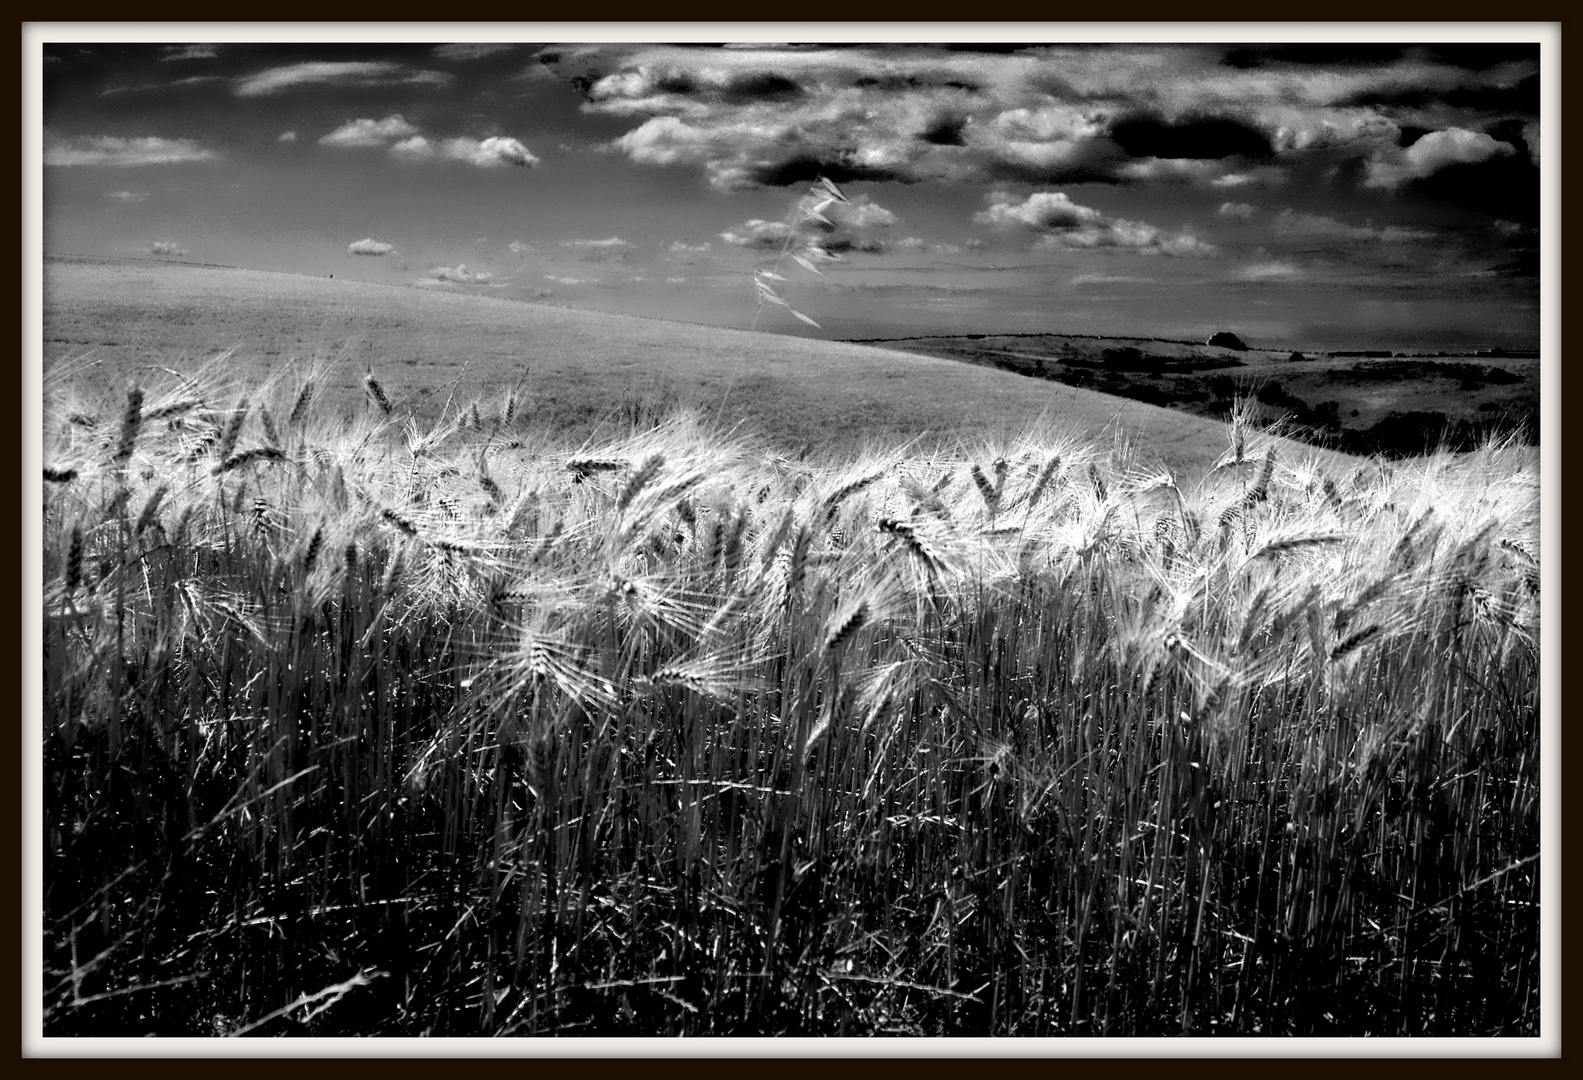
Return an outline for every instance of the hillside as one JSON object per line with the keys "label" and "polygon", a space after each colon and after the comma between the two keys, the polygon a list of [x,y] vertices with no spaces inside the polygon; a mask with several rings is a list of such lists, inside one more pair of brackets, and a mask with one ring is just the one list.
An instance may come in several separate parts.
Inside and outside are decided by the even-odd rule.
{"label": "hillside", "polygon": [[[424,416],[437,416],[448,400],[495,399],[521,380],[533,418],[582,435],[619,416],[624,401],[680,402],[789,446],[1018,433],[1045,415],[1061,433],[1080,440],[1110,442],[1119,432],[1143,451],[1145,462],[1161,461],[1191,479],[1201,475],[1227,445],[1223,424],[1184,412],[955,360],[866,345],[796,338],[578,310],[448,292],[245,270],[52,258],[44,272],[43,358],[45,365],[86,357],[104,381],[144,378],[149,367],[191,370],[228,349],[236,374],[262,378],[297,358],[336,359],[329,393],[349,406],[362,401],[361,376],[371,367],[392,396]],[[1293,456],[1314,454],[1311,448],[1293,445]]]}

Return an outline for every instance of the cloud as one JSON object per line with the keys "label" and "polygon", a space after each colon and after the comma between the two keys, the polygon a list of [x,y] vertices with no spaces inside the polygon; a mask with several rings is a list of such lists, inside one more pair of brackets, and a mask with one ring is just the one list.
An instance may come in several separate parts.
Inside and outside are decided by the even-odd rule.
{"label": "cloud", "polygon": [[434,47],[431,54],[438,59],[463,61],[479,59],[510,50],[516,47],[513,43],[493,42],[475,42],[471,43],[455,43],[441,44]]}
{"label": "cloud", "polygon": [[46,133],[44,143],[44,164],[59,166],[103,165],[125,167],[210,161],[219,157],[214,151],[206,149],[189,139],[169,139],[158,137],[127,138],[108,136],[57,137]]}
{"label": "cloud", "polygon": [[107,87],[101,91],[101,96],[106,97],[121,95],[168,91],[176,87],[191,86],[223,81],[223,76],[210,74],[190,76],[178,79],[168,79],[157,82],[132,85],[119,85]]}
{"label": "cloud", "polygon": [[481,167],[492,167],[506,165],[521,167],[534,167],[540,161],[517,139],[505,137],[490,137],[482,140],[455,138],[446,141],[441,148],[446,157]]}
{"label": "cloud", "polygon": [[1231,276],[1235,280],[1253,283],[1267,283],[1290,282],[1301,280],[1305,276],[1302,270],[1294,264],[1282,261],[1268,261],[1248,264],[1233,271]]}
{"label": "cloud", "polygon": [[399,114],[392,114],[381,120],[361,118],[349,122],[320,138],[319,144],[347,148],[381,147],[393,141],[417,135],[418,129]]}
{"label": "cloud", "polygon": [[792,232],[791,226],[783,221],[769,221],[762,219],[751,219],[739,225],[718,234],[720,239],[731,245],[753,249],[776,249],[784,245]]}
{"label": "cloud", "polygon": [[513,138],[495,136],[482,139],[459,137],[446,140],[437,144],[424,135],[400,114],[391,114],[380,120],[361,118],[349,122],[319,139],[321,144],[345,148],[389,147],[391,155],[405,160],[418,161],[442,157],[482,167],[511,166],[532,167],[540,162],[521,142]]}
{"label": "cloud", "polygon": [[989,207],[974,216],[975,223],[1003,229],[1018,229],[1038,234],[1040,246],[1080,250],[1110,248],[1173,256],[1213,256],[1219,254],[1218,248],[1186,231],[1169,233],[1147,223],[1119,218],[1108,218],[1096,209],[1076,204],[1063,192],[1035,192],[1019,203],[1008,192],[996,191],[987,196]]}
{"label": "cloud", "polygon": [[1020,226],[1035,230],[1058,230],[1097,224],[1103,220],[1103,214],[1098,210],[1076,204],[1063,192],[1035,192],[1020,203],[1013,202],[1014,196],[1004,192],[994,192],[989,197],[989,208],[975,215],[975,222],[997,227]]}
{"label": "cloud", "polygon": [[481,284],[488,283],[492,278],[494,274],[480,271],[476,272],[468,271],[463,263],[453,267],[439,266],[431,268],[428,272],[428,277],[433,280],[461,284]]}
{"label": "cloud", "polygon": [[407,160],[426,160],[433,157],[436,152],[434,145],[425,137],[421,135],[415,135],[397,143],[390,148],[390,155]]}
{"label": "cloud", "polygon": [[1119,165],[1115,170],[1116,177],[1132,182],[1144,182],[1174,184],[1192,183],[1211,184],[1226,174],[1220,160],[1151,157]]}
{"label": "cloud", "polygon": [[395,251],[394,245],[370,238],[366,238],[350,243],[347,250],[349,255],[358,256],[386,256]]}
{"label": "cloud", "polygon": [[154,241],[150,249],[153,254],[161,256],[181,256],[186,255],[187,251],[174,242],[166,241]]}
{"label": "cloud", "polygon": [[1228,217],[1240,220],[1249,220],[1256,211],[1256,207],[1250,204],[1228,201],[1222,203],[1217,210],[1217,214],[1224,217]]}
{"label": "cloud", "polygon": [[1069,282],[1072,286],[1127,284],[1155,284],[1155,279],[1141,276],[1121,274],[1085,273],[1073,276]]}
{"label": "cloud", "polygon": [[1484,133],[1454,127],[1424,135],[1406,149],[1393,147],[1378,153],[1367,162],[1364,187],[1395,189],[1410,181],[1424,178],[1450,165],[1481,163],[1495,157],[1509,155],[1515,152],[1513,147]]}
{"label": "cloud", "polygon": [[145,201],[149,198],[149,194],[145,192],[135,192],[124,190],[109,193],[108,197],[117,201],[124,203],[139,203]]}
{"label": "cloud", "polygon": [[601,279],[597,278],[580,278],[569,276],[550,275],[546,274],[545,279],[561,284],[574,286],[576,285],[597,284],[601,283]]}
{"label": "cloud", "polygon": [[165,46],[161,50],[163,54],[159,58],[160,62],[167,62],[215,58],[217,54],[216,47],[211,44],[194,44],[171,45]]}
{"label": "cloud", "polygon": [[1325,216],[1302,213],[1284,208],[1272,221],[1273,232],[1279,236],[1319,237],[1366,241],[1401,242],[1432,239],[1437,235],[1432,231],[1398,226],[1375,227],[1370,223],[1355,225]]}
{"label": "cloud", "polygon": [[1536,120],[1525,125],[1522,131],[1522,137],[1529,152],[1532,164],[1537,167],[1540,163],[1540,121]]}
{"label": "cloud", "polygon": [[452,82],[452,76],[444,73],[411,69],[403,65],[387,61],[349,62],[320,62],[299,63],[271,68],[237,80],[233,92],[238,96],[247,97],[268,95],[304,86],[375,87],[397,85],[421,85],[446,86]]}
{"label": "cloud", "polygon": [[1268,158],[1273,152],[1268,138],[1253,125],[1232,116],[1190,116],[1174,120],[1161,116],[1142,115],[1125,118],[1109,126],[1108,137],[1130,155],[1142,158],[1185,159]]}
{"label": "cloud", "polygon": [[711,186],[722,191],[796,185],[822,172],[837,180],[1068,183],[1279,183],[1294,169],[1319,175],[1339,162],[1367,160],[1381,146],[1395,143],[1404,126],[1486,125],[1502,118],[1538,119],[1524,88],[1538,75],[1537,50],[1525,45],[1495,46],[1481,58],[1398,47],[1342,46],[1323,59],[1241,46],[1180,44],[1054,45],[998,50],[924,45],[721,49],[707,46],[610,44],[547,47],[533,70],[554,72],[584,95],[584,110],[633,123],[610,147],[645,165],[700,167]]}
{"label": "cloud", "polygon": [[580,261],[594,263],[625,263],[632,245],[621,237],[612,236],[604,239],[590,238],[575,238],[558,242],[558,247],[579,253]]}
{"label": "cloud", "polygon": [[889,228],[897,224],[900,219],[891,211],[873,202],[866,196],[860,196],[845,204],[837,204],[826,209],[825,214],[841,225],[858,231]]}
{"label": "cloud", "polygon": [[674,241],[668,246],[667,251],[674,254],[697,254],[706,253],[712,250],[712,244],[708,242],[694,245],[690,245],[680,241]]}
{"label": "cloud", "polygon": [[520,257],[534,250],[531,244],[519,241],[512,241],[508,246],[509,250]]}
{"label": "cloud", "polygon": [[288,130],[281,133],[277,141],[284,143],[295,143],[298,139],[298,133],[294,130]]}
{"label": "cloud", "polygon": [[1278,167],[1263,167],[1258,169],[1228,173],[1209,181],[1209,186],[1213,188],[1228,189],[1247,187],[1264,187],[1279,186],[1285,182],[1286,174]]}

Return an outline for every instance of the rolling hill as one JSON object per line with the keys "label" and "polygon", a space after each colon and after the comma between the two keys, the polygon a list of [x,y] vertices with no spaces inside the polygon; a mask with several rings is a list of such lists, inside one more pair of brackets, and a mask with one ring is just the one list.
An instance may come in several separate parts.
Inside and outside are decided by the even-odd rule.
{"label": "rolling hill", "polygon": [[[228,363],[239,376],[261,379],[297,358],[335,359],[329,394],[351,406],[361,401],[364,371],[373,369],[393,398],[424,416],[437,416],[448,401],[494,400],[520,381],[530,403],[525,414],[578,435],[590,433],[634,400],[685,403],[786,446],[1014,434],[1045,418],[1058,431],[1084,441],[1108,444],[1120,434],[1141,451],[1144,464],[1162,462],[1191,480],[1201,476],[1228,444],[1224,424],[1184,412],[955,360],[858,344],[782,336],[527,303],[464,293],[235,269],[60,257],[45,261],[43,362],[88,359],[97,376],[112,382],[148,378],[149,368],[191,370],[226,350],[236,350]],[[1332,456],[1293,442],[1292,456]]]}

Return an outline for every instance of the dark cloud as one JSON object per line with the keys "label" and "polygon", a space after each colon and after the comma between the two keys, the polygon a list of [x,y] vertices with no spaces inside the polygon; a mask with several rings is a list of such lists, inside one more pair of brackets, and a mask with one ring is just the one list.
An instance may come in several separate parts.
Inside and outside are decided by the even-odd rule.
{"label": "dark cloud", "polygon": [[849,163],[850,151],[832,151],[827,155],[804,153],[773,162],[761,161],[747,165],[744,176],[753,184],[770,187],[786,187],[814,182],[821,174],[838,183],[861,181],[879,182],[894,181],[910,183],[924,179],[894,168],[857,166]]}
{"label": "dark cloud", "polygon": [[[567,45],[546,48],[539,57],[588,99],[583,111],[633,123],[607,145],[643,165],[697,167],[715,190],[728,192],[804,184],[822,173],[840,182],[1063,185],[1191,186],[1213,191],[1242,183],[1347,185],[1394,192],[1445,167],[1504,153],[1476,140],[1483,135],[1538,160],[1537,116],[1529,107],[1536,69],[1526,46],[1439,52],[1405,44],[1225,45],[1143,44],[994,46],[885,45],[811,46],[789,51],[769,46]],[[1440,142],[1414,150],[1416,142],[1439,135]]]}
{"label": "dark cloud", "polygon": [[963,130],[967,123],[967,116],[940,116],[919,135],[923,141],[935,145],[964,146]]}
{"label": "dark cloud", "polygon": [[1339,100],[1337,104],[1343,106],[1373,106],[1394,109],[1419,110],[1442,108],[1486,112],[1517,112],[1526,115],[1537,115],[1539,107],[1539,75],[1535,72],[1509,82],[1489,82],[1475,81],[1460,85],[1446,86],[1401,84],[1366,88]]}
{"label": "dark cloud", "polygon": [[1404,45],[1373,43],[1313,43],[1244,44],[1231,47],[1219,61],[1222,65],[1240,70],[1258,69],[1270,65],[1292,65],[1338,67],[1387,64],[1401,58],[1405,51]]}
{"label": "dark cloud", "polygon": [[937,88],[973,93],[983,89],[978,82],[964,79],[947,72],[918,72],[905,74],[891,72],[878,75],[863,74],[851,80],[850,85],[858,89],[895,93],[900,93]]}
{"label": "dark cloud", "polygon": [[1410,181],[1403,188],[1403,196],[1422,198],[1449,206],[1532,225],[1539,221],[1539,171],[1526,154],[1513,154],[1475,163],[1457,163],[1449,165],[1428,176]]}
{"label": "dark cloud", "polygon": [[770,71],[739,76],[726,82],[719,92],[720,99],[729,104],[743,104],[760,101],[784,102],[798,98],[804,93],[800,83]]}
{"label": "dark cloud", "polygon": [[1270,158],[1273,153],[1269,140],[1263,133],[1238,120],[1226,118],[1204,118],[1173,122],[1150,116],[1141,116],[1121,121],[1111,127],[1109,138],[1132,157],[1216,159],[1237,156],[1255,159]]}

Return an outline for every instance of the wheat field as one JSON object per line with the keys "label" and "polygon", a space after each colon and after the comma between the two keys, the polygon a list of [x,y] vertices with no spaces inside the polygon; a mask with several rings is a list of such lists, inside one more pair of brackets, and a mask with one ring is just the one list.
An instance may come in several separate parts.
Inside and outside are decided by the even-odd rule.
{"label": "wheat field", "polygon": [[616,404],[592,439],[569,443],[512,388],[417,417],[368,372],[361,409],[325,408],[322,367],[288,365],[257,386],[235,382],[221,363],[102,389],[69,362],[44,374],[44,1026],[46,1035],[1537,1035],[1539,960],[1538,468],[1502,446],[1388,463],[1307,458],[1239,412],[1215,467],[1190,478],[1038,425],[1017,435],[937,447],[878,440],[861,452],[791,454],[681,410]]}

